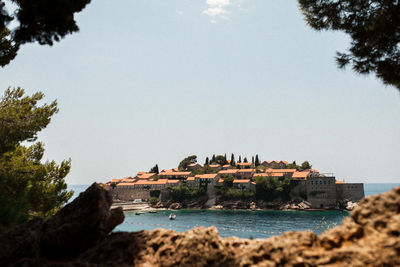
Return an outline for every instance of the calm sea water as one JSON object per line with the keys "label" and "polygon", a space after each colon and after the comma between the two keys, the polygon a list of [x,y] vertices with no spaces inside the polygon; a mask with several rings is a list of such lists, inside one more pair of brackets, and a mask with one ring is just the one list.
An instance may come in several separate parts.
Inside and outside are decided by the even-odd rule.
{"label": "calm sea water", "polygon": [[[197,226],[216,226],[221,236],[235,236],[243,238],[266,238],[275,235],[279,235],[287,231],[311,230],[318,234],[328,228],[341,223],[344,217],[348,216],[348,212],[344,211],[322,211],[318,212],[296,211],[247,211],[239,210],[235,211],[221,210],[216,211],[206,210],[179,210],[174,212],[177,216],[176,220],[171,221],[167,218],[171,211],[160,211],[156,213],[146,213],[139,215],[135,215],[135,212],[125,212],[126,217],[124,222],[116,228],[116,231],[128,231],[151,230],[157,228],[161,228],[172,229],[178,231],[185,231]],[[377,194],[388,191],[398,185],[398,183],[368,183],[364,185],[365,196]],[[69,188],[75,191],[73,198],[77,196],[89,186],[87,185],[70,185]]]}

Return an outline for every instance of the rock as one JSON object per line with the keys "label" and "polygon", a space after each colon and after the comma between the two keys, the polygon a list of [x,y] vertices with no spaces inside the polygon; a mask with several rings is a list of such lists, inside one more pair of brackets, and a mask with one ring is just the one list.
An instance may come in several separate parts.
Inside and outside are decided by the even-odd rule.
{"label": "rock", "polygon": [[354,209],[354,208],[358,206],[359,205],[355,202],[349,201],[346,203],[346,205],[345,209],[350,211]]}
{"label": "rock", "polygon": [[164,208],[164,205],[159,201],[158,203],[154,205],[154,208]]}
{"label": "rock", "polygon": [[[158,229],[151,231],[141,231],[133,233],[123,232],[110,233],[110,229],[123,219],[121,211],[109,211],[110,203],[107,194],[93,185],[89,191],[85,193],[46,222],[40,219],[36,219],[0,235],[0,266],[145,266],[400,266],[400,186],[390,192],[365,198],[355,207],[350,216],[344,219],[342,225],[330,229],[318,236],[311,232],[290,232],[263,240],[251,240],[235,238],[221,238],[215,227],[206,228],[202,227],[196,228],[183,233],[170,230]],[[300,203],[296,206],[301,207]]]}
{"label": "rock", "polygon": [[210,210],[219,210],[223,209],[223,206],[221,205],[214,205],[216,206],[212,206],[211,205]]}
{"label": "rock", "polygon": [[182,207],[183,206],[179,203],[173,203],[168,207],[171,209],[181,209]]}
{"label": "rock", "polygon": [[[6,266],[1,264],[13,255],[18,255],[19,259],[37,257],[61,259],[67,259],[76,257],[84,251],[92,247],[98,242],[104,240],[114,228],[114,227],[123,222],[124,216],[122,209],[118,208],[110,210],[112,199],[106,190],[97,184],[92,184],[85,192],[80,194],[74,201],[68,204],[55,215],[46,221],[39,219],[32,220],[26,224],[13,229],[0,236],[0,266]],[[3,255],[4,251],[6,251],[7,255]],[[13,239],[13,244],[9,243]],[[18,240],[17,244],[14,242]]]}

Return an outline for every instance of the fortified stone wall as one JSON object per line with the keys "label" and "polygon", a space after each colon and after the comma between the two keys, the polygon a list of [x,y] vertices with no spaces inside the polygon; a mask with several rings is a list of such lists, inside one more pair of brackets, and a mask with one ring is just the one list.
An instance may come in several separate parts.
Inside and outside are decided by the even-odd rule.
{"label": "fortified stone wall", "polygon": [[292,188],[290,192],[290,197],[293,198],[297,198],[302,197],[307,195],[307,185],[306,180],[300,180],[295,182],[297,182],[297,185]]}
{"label": "fortified stone wall", "polygon": [[340,200],[344,200],[346,199],[354,201],[358,201],[364,198],[364,190],[363,183],[345,183],[343,184],[336,184],[337,199]]}
{"label": "fortified stone wall", "polygon": [[309,177],[306,182],[307,192],[307,199],[310,203],[312,208],[335,208],[337,203],[336,188],[335,181],[336,183],[335,177]]}
{"label": "fortified stone wall", "polygon": [[135,199],[150,199],[150,191],[144,189],[144,190],[128,188],[120,188],[116,187],[118,188],[110,189],[109,191],[112,196],[116,199],[122,200],[125,201],[132,201]]}

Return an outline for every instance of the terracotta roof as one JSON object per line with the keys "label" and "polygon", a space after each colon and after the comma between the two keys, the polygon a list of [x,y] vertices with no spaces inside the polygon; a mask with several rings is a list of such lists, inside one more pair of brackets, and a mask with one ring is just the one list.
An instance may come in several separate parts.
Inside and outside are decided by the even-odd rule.
{"label": "terracotta roof", "polygon": [[225,167],[231,167],[231,165],[230,164],[226,164],[221,167],[227,168]]}
{"label": "terracotta roof", "polygon": [[111,182],[117,183],[121,181],[123,179],[112,179]]}
{"label": "terracotta roof", "polygon": [[271,173],[255,173],[254,172],[253,177],[261,176],[262,177],[282,177],[285,175],[282,173],[273,173],[269,172]]}
{"label": "terracotta roof", "polygon": [[252,182],[250,183],[255,185],[257,183],[254,182]]}
{"label": "terracotta roof", "polygon": [[218,181],[218,183],[223,183],[224,181],[224,180],[220,178]]}
{"label": "terracotta roof", "polygon": [[255,169],[240,169],[236,172],[240,173],[243,172],[248,172],[246,173],[251,172],[255,172]]}
{"label": "terracotta roof", "polygon": [[181,182],[178,180],[167,180],[167,183],[170,184],[175,184]]}
{"label": "terracotta roof", "polygon": [[185,180],[188,181],[194,181],[195,179],[195,177],[189,177]]}
{"label": "terracotta roof", "polygon": [[294,172],[292,176],[292,178],[307,178],[310,172],[305,171],[303,172]]}
{"label": "terracotta roof", "polygon": [[250,162],[243,163],[245,162],[241,163],[236,163],[237,165],[242,166],[252,166],[252,163]]}
{"label": "terracotta roof", "polygon": [[137,175],[146,174],[148,172],[138,172]]}
{"label": "terracotta roof", "polygon": [[120,183],[116,185],[118,186],[116,187],[123,186],[132,186],[136,184],[137,183]]}
{"label": "terracotta roof", "polygon": [[133,181],[133,178],[131,177],[126,177],[122,179],[121,178],[121,182],[126,182]]}
{"label": "terracotta roof", "polygon": [[346,182],[342,181],[336,181],[336,184],[344,184]]}
{"label": "terracotta roof", "polygon": [[195,163],[190,163],[192,164],[188,164],[188,166],[193,167],[201,164]]}
{"label": "terracotta roof", "polygon": [[283,163],[287,165],[289,163],[286,161],[280,161]]}
{"label": "terracotta roof", "polygon": [[167,184],[168,179],[160,179],[156,181],[148,181],[144,180],[142,181],[138,181],[134,184],[137,185],[160,185]]}
{"label": "terracotta roof", "polygon": [[213,179],[219,174],[214,173],[212,174],[203,174],[195,175],[195,178],[202,179]]}
{"label": "terracotta roof", "polygon": [[172,171],[175,172],[179,172],[179,168],[173,168]]}
{"label": "terracotta roof", "polygon": [[238,169],[229,169],[227,170],[222,170],[217,173],[219,174],[236,174],[238,171]]}
{"label": "terracotta roof", "polygon": [[217,168],[221,166],[218,164],[212,164],[208,166],[212,168]]}
{"label": "terracotta roof", "polygon": [[265,173],[266,171],[266,173],[270,172],[275,173],[275,172],[286,173],[291,173],[291,172],[293,173],[297,171],[296,169],[266,169]]}
{"label": "terracotta roof", "polygon": [[235,184],[236,183],[248,183],[251,181],[248,179],[236,179],[232,182]]}
{"label": "terracotta roof", "polygon": [[143,179],[147,179],[152,177],[156,175],[155,173],[145,173],[138,175],[138,178]]}
{"label": "terracotta roof", "polygon": [[191,174],[190,170],[189,172],[165,172],[159,173],[159,176],[187,176]]}

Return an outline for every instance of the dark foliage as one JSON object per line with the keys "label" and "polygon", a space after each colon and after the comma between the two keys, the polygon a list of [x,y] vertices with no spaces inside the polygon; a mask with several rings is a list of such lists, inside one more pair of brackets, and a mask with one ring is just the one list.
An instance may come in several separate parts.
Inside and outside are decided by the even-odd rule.
{"label": "dark foliage", "polygon": [[[67,0],[10,0],[9,2],[17,6],[12,15],[5,7],[5,1],[0,1],[0,65],[4,66],[14,59],[21,44],[37,41],[40,45],[52,45],[54,41],[58,41],[67,35],[78,31],[79,29],[74,18],[75,13],[82,11],[86,5],[90,3],[90,0],[77,0],[73,1]],[[7,26],[12,22],[18,25],[11,33]]]}
{"label": "dark foliage", "polygon": [[396,86],[400,91],[400,1],[396,0],[342,0],[344,1],[330,0],[323,1],[317,0],[299,0],[301,10],[305,16],[307,23],[313,28],[317,30],[334,30],[343,31],[351,36],[351,44],[347,53],[337,52],[336,59],[340,69],[351,64],[354,71],[361,74],[375,73],[386,84]]}

